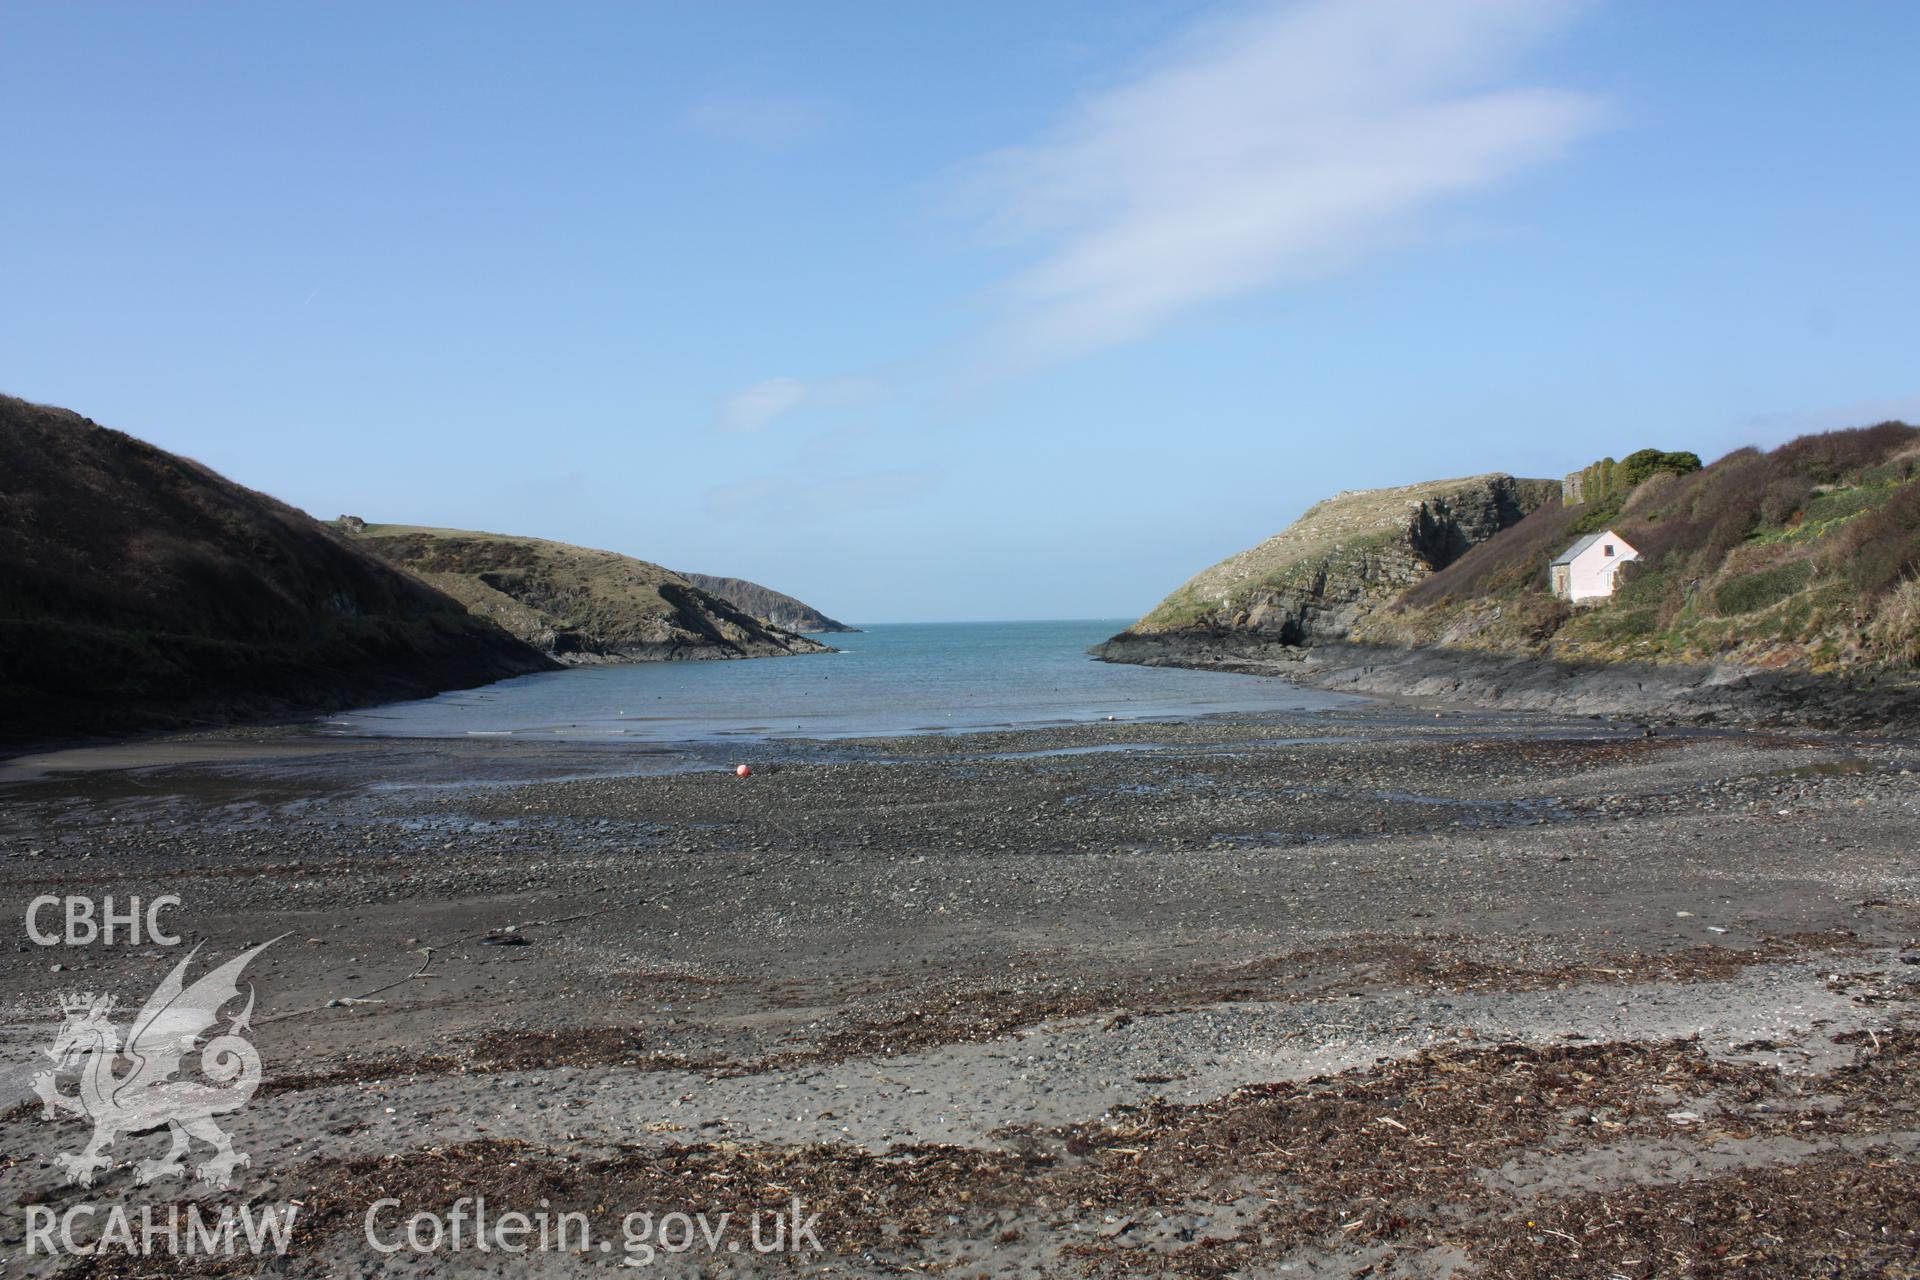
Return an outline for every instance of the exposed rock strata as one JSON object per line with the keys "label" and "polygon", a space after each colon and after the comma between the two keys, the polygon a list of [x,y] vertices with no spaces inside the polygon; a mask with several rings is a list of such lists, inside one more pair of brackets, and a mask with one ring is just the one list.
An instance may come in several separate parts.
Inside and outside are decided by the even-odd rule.
{"label": "exposed rock strata", "polygon": [[794,597],[743,579],[681,571],[680,576],[701,589],[756,617],[762,618],[784,630],[801,634],[832,633],[855,633],[858,629],[837,621]]}
{"label": "exposed rock strata", "polygon": [[[1196,575],[1116,640],[1227,633],[1239,638],[1296,646],[1344,637],[1369,612],[1393,600],[1408,587],[1452,563],[1473,546],[1511,526],[1558,491],[1556,482],[1494,474],[1343,494],[1317,504],[1281,533]],[[1118,650],[1138,651],[1142,647],[1125,643]]]}
{"label": "exposed rock strata", "polygon": [[1282,677],[1304,686],[1429,703],[1462,704],[1561,714],[1630,718],[1656,724],[1793,726],[1832,731],[1920,731],[1920,679],[1887,672],[1846,676],[1793,671],[1756,671],[1733,664],[1661,664],[1558,661],[1535,656],[1446,648],[1413,648],[1330,642],[1303,648],[1229,634],[1135,637],[1122,634],[1098,648],[1096,655],[1107,661]]}

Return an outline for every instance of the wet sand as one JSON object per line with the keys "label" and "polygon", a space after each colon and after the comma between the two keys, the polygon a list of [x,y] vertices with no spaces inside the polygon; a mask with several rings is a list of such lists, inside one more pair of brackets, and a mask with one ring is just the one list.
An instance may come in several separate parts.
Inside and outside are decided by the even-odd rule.
{"label": "wet sand", "polygon": [[[627,1212],[736,1213],[805,1200],[824,1251],[656,1253],[652,1274],[1235,1275],[1911,1275],[1920,1241],[1920,861],[1920,748],[1895,740],[1774,732],[1660,733],[1601,720],[1378,708],[866,741],[668,749],[530,742],[354,740],[258,731],[43,757],[0,768],[0,904],[14,921],[0,989],[0,1238],[9,1274],[254,1274],[258,1262],[25,1256],[23,1205],[301,1202],[292,1249],[270,1265],[285,1274],[557,1275],[622,1265]],[[113,991],[132,1009],[182,954],[153,944],[41,948],[24,939],[26,903],[43,893],[182,898],[165,919],[212,964],[278,936],[250,969],[266,1086],[224,1125],[252,1160],[229,1190],[136,1181],[134,1161],[163,1151],[163,1137],[123,1138],[93,1189],[68,1185],[54,1159],[86,1138],[79,1118],[48,1122],[28,1091],[64,991]],[[362,1232],[368,1206],[384,1196],[436,1214],[477,1193],[494,1211],[579,1210],[596,1225],[587,1253],[376,1255]]]}

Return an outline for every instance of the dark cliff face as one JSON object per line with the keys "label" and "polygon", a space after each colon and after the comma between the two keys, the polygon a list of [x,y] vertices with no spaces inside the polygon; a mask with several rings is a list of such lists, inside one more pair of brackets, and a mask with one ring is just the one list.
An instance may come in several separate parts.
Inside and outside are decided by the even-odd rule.
{"label": "dark cliff face", "polygon": [[1554,495],[1552,483],[1500,477],[1489,484],[1422,502],[1409,527],[1409,547],[1430,572],[1440,572],[1473,548],[1522,520]]}
{"label": "dark cliff face", "polygon": [[1201,573],[1106,648],[1108,656],[1135,655],[1161,647],[1186,647],[1208,638],[1231,638],[1281,646],[1298,646],[1345,637],[1356,624],[1412,586],[1456,561],[1468,550],[1514,524],[1558,491],[1554,483],[1496,474],[1389,489],[1350,492],[1316,505],[1284,532]]}
{"label": "dark cliff face", "polygon": [[340,708],[470,686],[551,666],[542,656],[421,581],[359,550],[310,517],[193,462],[66,411],[0,396],[0,739],[16,742]]}
{"label": "dark cliff face", "polygon": [[854,633],[857,629],[837,621],[793,597],[746,580],[682,571],[680,576],[710,594],[751,615],[762,618],[785,630],[800,633]]}

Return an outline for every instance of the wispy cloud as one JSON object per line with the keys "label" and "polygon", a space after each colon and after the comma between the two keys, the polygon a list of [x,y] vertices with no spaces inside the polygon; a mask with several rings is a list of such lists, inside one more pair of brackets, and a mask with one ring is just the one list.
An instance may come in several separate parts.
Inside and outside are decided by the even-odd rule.
{"label": "wispy cloud", "polygon": [[1559,155],[1605,122],[1609,109],[1591,94],[1515,83],[1523,56],[1566,26],[1586,0],[1248,0],[1214,11],[1109,87],[1083,97],[1029,142],[993,153],[964,168],[963,197],[985,240],[1026,253],[1026,263],[994,290],[1002,311],[975,339],[868,376],[809,383],[778,377],[741,388],[723,401],[714,420],[721,431],[757,431],[789,416],[886,399],[965,404],[1013,376],[1099,349],[1145,338],[1198,306],[1347,269],[1391,247],[1525,233],[1509,221],[1448,204]]}
{"label": "wispy cloud", "polygon": [[758,381],[739,388],[722,399],[716,411],[714,425],[716,430],[733,433],[747,433],[759,431],[800,410],[844,411],[854,409],[873,400],[880,393],[878,384],[867,378],[843,377],[814,382],[783,376]]}
{"label": "wispy cloud", "polygon": [[723,399],[717,410],[714,424],[717,429],[729,432],[747,432],[758,431],[799,406],[807,397],[809,389],[805,382],[791,377],[775,377],[753,383],[736,390]]}
{"label": "wispy cloud", "polygon": [[1140,338],[1197,305],[1345,267],[1419,230],[1419,219],[1447,197],[1469,193],[1554,156],[1602,122],[1600,102],[1579,92],[1504,84],[1517,55],[1561,26],[1574,6],[1561,0],[1308,0],[1243,7],[1201,22],[1134,78],[1081,101],[1043,137],[987,158],[972,186],[987,202],[985,230],[1000,242],[1034,246],[1037,258],[1006,285],[1010,311],[1001,337],[1021,360],[1049,360]]}

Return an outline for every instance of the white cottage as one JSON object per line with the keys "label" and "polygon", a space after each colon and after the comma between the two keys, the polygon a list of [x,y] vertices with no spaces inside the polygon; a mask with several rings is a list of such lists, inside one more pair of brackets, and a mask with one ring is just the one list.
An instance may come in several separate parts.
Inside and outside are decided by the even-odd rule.
{"label": "white cottage", "polygon": [[1638,558],[1639,553],[1610,529],[1581,538],[1550,564],[1551,589],[1555,595],[1575,603],[1610,597],[1614,591],[1617,572],[1622,565]]}

